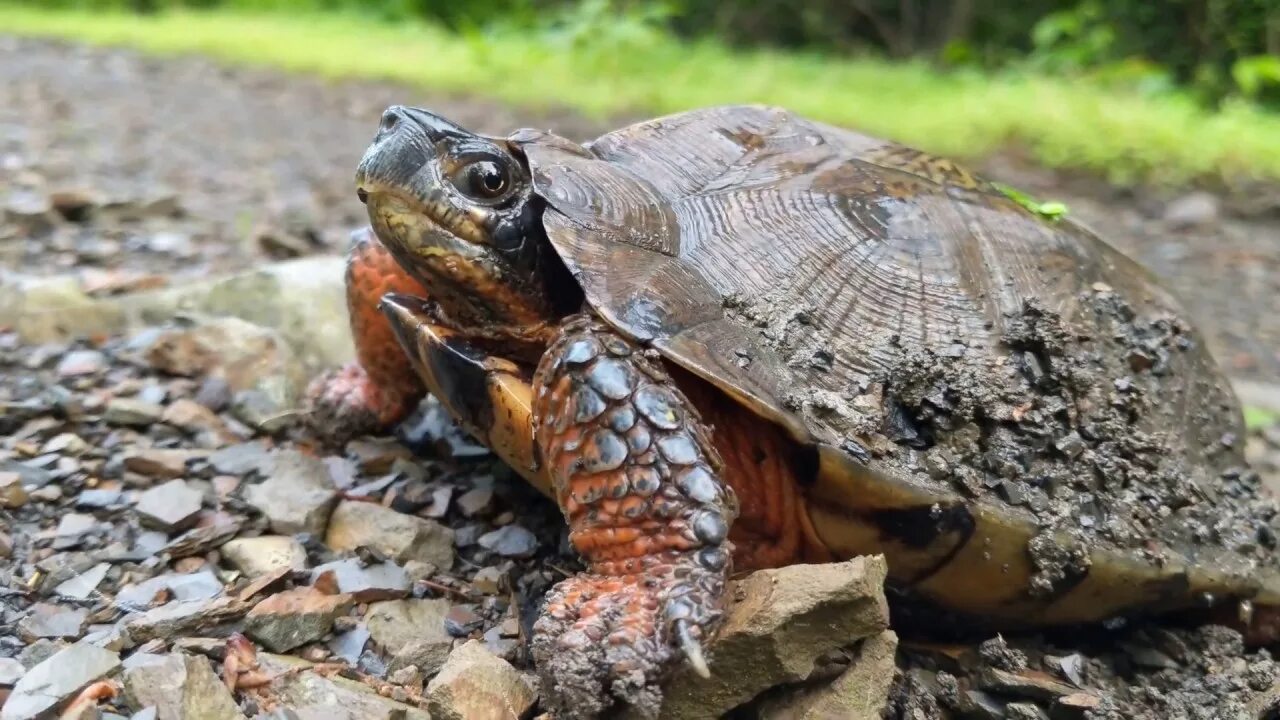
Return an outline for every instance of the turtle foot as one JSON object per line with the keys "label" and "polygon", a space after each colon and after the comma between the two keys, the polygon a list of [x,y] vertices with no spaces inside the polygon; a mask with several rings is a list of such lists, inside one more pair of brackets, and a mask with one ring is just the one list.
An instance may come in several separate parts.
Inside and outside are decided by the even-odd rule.
{"label": "turtle foot", "polygon": [[586,573],[562,582],[549,594],[545,611],[536,624],[533,651],[544,688],[552,689],[550,700],[558,718],[598,717],[619,702],[641,717],[656,717],[662,703],[661,681],[683,663],[688,672],[708,673],[701,645],[712,635],[723,616],[719,601],[724,587],[723,574],[707,569],[688,553],[669,553],[648,558],[641,573],[620,576]]}
{"label": "turtle foot", "polygon": [[536,439],[559,503],[570,525],[570,541],[588,564],[588,572],[558,584],[535,628],[534,653],[550,703],[563,717],[596,717],[621,703],[642,716],[655,717],[661,704],[661,681],[685,661],[689,670],[707,675],[702,645],[713,637],[722,617],[721,606],[733,551],[727,533],[737,514],[737,498],[722,476],[723,461],[710,440],[710,430],[655,356],[651,357],[588,316],[567,318],[535,374],[534,422]]}
{"label": "turtle foot", "polygon": [[329,443],[340,444],[361,435],[378,433],[390,430],[412,410],[417,399],[383,389],[371,380],[364,368],[357,363],[351,363],[339,369],[321,376],[311,382],[306,393],[307,406],[305,415],[309,429],[317,436]]}

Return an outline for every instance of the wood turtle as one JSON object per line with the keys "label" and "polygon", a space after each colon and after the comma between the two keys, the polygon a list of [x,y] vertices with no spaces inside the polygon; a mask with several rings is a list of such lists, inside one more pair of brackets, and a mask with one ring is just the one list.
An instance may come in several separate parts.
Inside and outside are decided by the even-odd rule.
{"label": "wood turtle", "polygon": [[703,649],[717,631],[729,572],[883,552],[894,591],[944,616],[1006,628],[1099,621],[1152,612],[1221,610],[1258,637],[1271,638],[1280,588],[1276,556],[1276,507],[1242,459],[1242,415],[1226,381],[1179,305],[1143,268],[1067,217],[1048,217],[1023,197],[944,159],[764,106],[713,107],[640,122],[582,145],[543,131],[521,130],[506,138],[480,136],[422,109],[389,108],[356,176],[372,225],[352,245],[346,286],[359,361],[312,384],[313,418],[333,437],[394,426],[429,390],[474,435],[560,504],[588,571],[555,587],[537,624],[533,652],[553,706],[575,716],[594,716],[621,702],[651,713],[660,701],[659,681],[682,660],[705,673]]}

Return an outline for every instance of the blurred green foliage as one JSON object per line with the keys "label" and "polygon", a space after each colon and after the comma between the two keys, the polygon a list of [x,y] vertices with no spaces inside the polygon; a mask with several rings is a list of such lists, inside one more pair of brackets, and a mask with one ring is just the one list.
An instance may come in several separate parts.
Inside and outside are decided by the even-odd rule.
{"label": "blurred green foliage", "polygon": [[353,0],[27,0],[33,5],[126,9],[145,12],[176,6],[203,8],[217,6],[240,10],[333,11],[354,12],[389,19],[426,19],[460,32],[479,33],[498,27],[561,33],[567,38],[592,33],[616,36],[654,29],[687,38],[714,37],[733,46],[792,48],[844,54],[874,52],[896,59],[923,58],[936,63],[990,68],[1027,67],[1052,73],[1085,73],[1150,91],[1173,85],[1191,88],[1204,102],[1213,103],[1234,95],[1280,106],[1280,0],[893,0],[761,0],[730,2],[723,0]]}

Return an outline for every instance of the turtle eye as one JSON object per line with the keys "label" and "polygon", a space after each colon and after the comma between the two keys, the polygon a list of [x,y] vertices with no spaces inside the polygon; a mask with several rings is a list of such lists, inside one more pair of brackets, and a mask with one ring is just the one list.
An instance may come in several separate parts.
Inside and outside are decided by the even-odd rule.
{"label": "turtle eye", "polygon": [[491,160],[480,160],[467,165],[455,176],[453,181],[456,188],[467,196],[480,200],[491,200],[501,197],[511,185],[509,174],[505,167]]}

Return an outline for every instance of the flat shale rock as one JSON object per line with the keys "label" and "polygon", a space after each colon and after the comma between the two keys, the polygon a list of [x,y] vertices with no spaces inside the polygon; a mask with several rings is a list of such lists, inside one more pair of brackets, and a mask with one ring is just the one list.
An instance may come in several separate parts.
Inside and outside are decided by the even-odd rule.
{"label": "flat shale rock", "polygon": [[295,451],[281,451],[274,456],[267,480],[246,490],[246,499],[267,517],[274,532],[285,536],[303,532],[323,537],[337,496],[326,465],[318,458]]}
{"label": "flat shale rock", "polygon": [[234,539],[221,546],[221,552],[228,562],[249,577],[253,578],[274,573],[282,569],[295,570],[304,570],[307,563],[306,551],[296,539],[285,536],[274,535]]}
{"label": "flat shale rock", "polygon": [[231,720],[244,717],[227,688],[214,672],[206,659],[181,653],[175,653],[149,659],[126,670],[123,677],[124,695],[129,705],[136,710],[154,706],[156,720]]}
{"label": "flat shale rock", "polygon": [[245,633],[274,652],[285,652],[307,643],[319,640],[329,633],[336,618],[348,612],[353,604],[352,597],[345,595],[327,595],[309,587],[304,587],[286,591],[270,596],[258,603],[245,618]]}
{"label": "flat shale rock", "polygon": [[453,566],[453,530],[431,520],[403,514],[376,504],[356,501],[343,501],[336,507],[330,520],[326,544],[336,551],[351,550],[361,546],[374,548],[399,563],[415,560],[446,570]]}
{"label": "flat shale rock", "polygon": [[471,640],[454,650],[441,670],[427,685],[428,708],[434,720],[520,720],[532,708],[537,696],[527,679],[508,663],[490,653],[481,641]]}
{"label": "flat shale rock", "polygon": [[141,493],[135,508],[140,520],[144,525],[168,532],[172,532],[189,526],[194,521],[202,506],[202,494],[182,479],[175,479]]}
{"label": "flat shale rock", "polygon": [[311,575],[311,583],[331,582],[337,592],[350,594],[359,602],[367,602],[400,598],[408,594],[410,589],[410,580],[405,569],[390,561],[364,565],[356,557],[322,564],[313,569]]}
{"label": "flat shale rock", "polygon": [[28,720],[42,716],[86,686],[111,672],[119,665],[118,654],[86,643],[76,643],[58,652],[32,668],[17,682],[0,712],[0,720]]}
{"label": "flat shale rock", "polygon": [[677,673],[667,687],[660,717],[684,720],[717,718],[774,686],[807,680],[820,658],[834,649],[853,646],[860,640],[877,636],[888,628],[888,607],[882,590],[887,568],[882,556],[871,556],[838,563],[793,566],[757,572],[730,586],[728,617],[717,641],[711,646],[708,661],[712,677],[704,679],[691,672]]}

